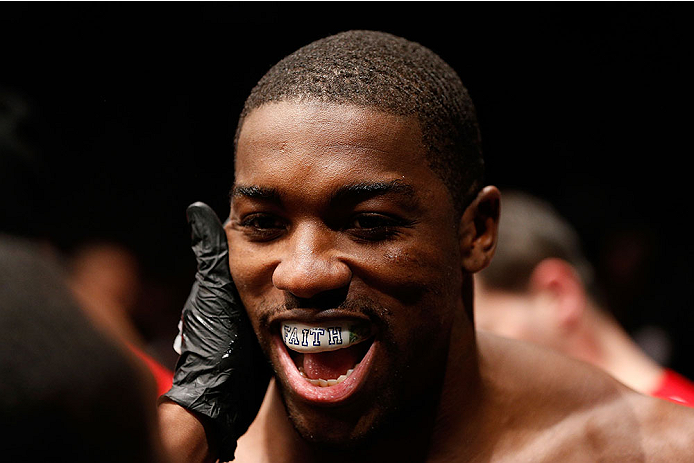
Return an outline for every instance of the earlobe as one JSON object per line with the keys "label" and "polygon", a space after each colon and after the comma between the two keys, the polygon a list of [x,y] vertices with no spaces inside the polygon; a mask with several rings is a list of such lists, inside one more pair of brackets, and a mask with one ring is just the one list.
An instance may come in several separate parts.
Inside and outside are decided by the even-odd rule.
{"label": "earlobe", "polygon": [[459,229],[459,238],[461,253],[461,262],[463,270],[467,273],[474,273],[483,269],[490,263],[496,247],[498,231],[498,225],[500,209],[500,192],[495,186],[485,186],[464,212],[460,220]]}

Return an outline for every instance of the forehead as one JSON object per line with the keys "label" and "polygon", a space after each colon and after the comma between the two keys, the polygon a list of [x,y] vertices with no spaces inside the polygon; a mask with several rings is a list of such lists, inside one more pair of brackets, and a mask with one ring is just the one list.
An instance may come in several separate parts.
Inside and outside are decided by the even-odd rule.
{"label": "forehead", "polygon": [[273,178],[300,180],[333,176],[335,181],[361,181],[377,175],[385,179],[406,181],[413,176],[435,177],[426,162],[418,121],[412,117],[402,117],[356,106],[323,103],[282,102],[266,104],[252,111],[246,118],[239,136],[235,164],[235,184],[251,184],[261,177],[266,180]]}

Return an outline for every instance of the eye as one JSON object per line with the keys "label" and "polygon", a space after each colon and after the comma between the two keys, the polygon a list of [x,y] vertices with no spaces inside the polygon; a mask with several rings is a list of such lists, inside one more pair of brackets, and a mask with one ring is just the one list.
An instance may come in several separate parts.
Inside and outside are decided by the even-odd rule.
{"label": "eye", "polygon": [[352,234],[357,238],[370,241],[380,241],[390,239],[400,234],[403,228],[411,226],[411,223],[402,219],[378,213],[361,213],[352,217],[346,228]]}
{"label": "eye", "polygon": [[243,218],[239,223],[239,225],[246,235],[253,241],[268,241],[279,237],[286,229],[286,224],[284,220],[272,214],[262,213],[254,213]]}

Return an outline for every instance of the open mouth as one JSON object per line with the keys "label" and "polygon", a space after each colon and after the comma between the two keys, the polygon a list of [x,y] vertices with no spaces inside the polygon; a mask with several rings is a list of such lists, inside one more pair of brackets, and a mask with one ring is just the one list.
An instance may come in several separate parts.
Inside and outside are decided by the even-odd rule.
{"label": "open mouth", "polygon": [[314,386],[325,387],[335,386],[346,381],[358,366],[369,350],[373,342],[373,337],[370,325],[364,321],[344,320],[338,320],[319,324],[309,324],[290,322],[283,322],[281,328],[282,338],[288,353],[302,378]]}

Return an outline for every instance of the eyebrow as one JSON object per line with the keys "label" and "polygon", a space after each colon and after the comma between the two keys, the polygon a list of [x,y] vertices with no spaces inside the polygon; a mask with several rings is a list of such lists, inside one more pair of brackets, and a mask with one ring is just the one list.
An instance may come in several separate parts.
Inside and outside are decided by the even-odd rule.
{"label": "eyebrow", "polygon": [[[331,205],[338,203],[351,202],[355,203],[366,200],[370,198],[391,194],[401,197],[409,207],[416,208],[419,204],[416,198],[415,189],[410,185],[400,180],[394,180],[386,182],[363,182],[347,185],[340,188],[330,196],[329,201]],[[269,201],[281,204],[281,196],[275,188],[263,187],[256,185],[239,185],[233,187],[230,193],[231,198],[243,197],[251,199],[255,199]]]}
{"label": "eyebrow", "polygon": [[414,188],[410,185],[399,180],[385,182],[365,182],[348,185],[340,188],[330,197],[330,204],[341,202],[359,202],[371,198],[388,194],[395,194],[404,198],[414,207],[417,203]]}
{"label": "eyebrow", "polygon": [[276,189],[272,188],[262,187],[254,185],[249,186],[245,186],[234,186],[230,193],[230,198],[245,197],[252,199],[259,199],[280,202],[280,196]]}

